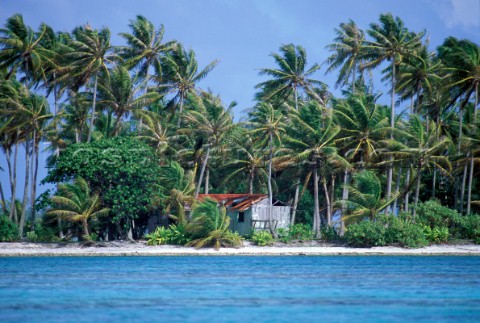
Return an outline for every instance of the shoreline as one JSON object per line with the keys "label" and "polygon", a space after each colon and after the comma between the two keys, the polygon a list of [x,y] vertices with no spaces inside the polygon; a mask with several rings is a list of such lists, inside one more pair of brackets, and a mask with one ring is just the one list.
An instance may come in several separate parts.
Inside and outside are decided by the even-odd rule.
{"label": "shoreline", "polygon": [[333,256],[337,255],[344,256],[376,256],[380,255],[387,256],[480,256],[480,245],[434,245],[422,248],[414,249],[386,246],[388,247],[357,248],[331,245],[299,246],[282,245],[261,247],[247,244],[243,247],[237,248],[222,248],[218,251],[212,248],[196,249],[189,247],[165,245],[159,246],[150,246],[143,242],[111,242],[97,243],[87,246],[80,243],[42,243],[20,242],[13,242],[9,243],[0,243],[0,257],[45,257],[68,256],[173,256]]}

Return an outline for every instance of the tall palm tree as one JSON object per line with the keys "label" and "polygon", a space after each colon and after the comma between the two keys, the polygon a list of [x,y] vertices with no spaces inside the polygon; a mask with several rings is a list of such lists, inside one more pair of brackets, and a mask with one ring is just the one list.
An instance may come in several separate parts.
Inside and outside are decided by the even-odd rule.
{"label": "tall palm tree", "polygon": [[334,39],[334,43],[327,45],[327,49],[331,52],[333,52],[332,55],[327,58],[326,62],[329,66],[325,73],[329,73],[336,69],[340,68],[339,74],[336,83],[336,87],[348,84],[350,77],[351,81],[352,91],[355,92],[356,75],[359,69],[362,59],[365,41],[365,33],[359,28],[351,18],[348,23],[341,23],[338,29],[334,29],[336,36]]}
{"label": "tall palm tree", "polygon": [[88,240],[90,234],[88,222],[91,219],[106,216],[111,211],[107,208],[102,208],[99,194],[92,194],[88,184],[83,178],[77,177],[73,183],[69,183],[59,184],[57,194],[51,197],[52,207],[46,214],[49,215],[59,216],[68,221],[74,222],[78,222],[82,225],[83,231],[83,238]]}
{"label": "tall palm tree", "polygon": [[[400,149],[392,153],[396,160],[408,160],[416,170],[416,178],[413,217],[416,215],[416,207],[418,203],[422,175],[425,169],[435,167],[447,175],[451,169],[451,165],[449,160],[445,153],[450,143],[449,137],[443,136],[439,137],[436,130],[436,124],[432,121],[427,132],[423,123],[418,116],[414,114],[410,118],[407,132],[409,139],[408,146],[404,146]],[[403,145],[396,141],[394,145]]]}
{"label": "tall palm tree", "polygon": [[[202,163],[201,170],[195,192],[195,197],[198,197],[207,165],[209,160],[211,150],[219,147],[223,139],[233,127],[233,121],[231,113],[234,103],[225,109],[219,97],[214,97],[212,94],[204,92],[200,97],[190,96],[191,103],[196,110],[191,110],[185,115],[185,119],[187,127],[179,130],[181,133],[190,134],[198,136],[206,149],[205,156]],[[208,183],[206,183],[206,190],[208,190]]]}
{"label": "tall palm tree", "polygon": [[279,110],[275,110],[272,104],[264,102],[260,102],[250,114],[250,118],[249,125],[252,129],[251,134],[256,135],[262,145],[264,146],[268,145],[269,149],[268,176],[267,186],[268,188],[269,202],[268,217],[270,230],[273,236],[277,236],[273,225],[273,217],[272,213],[273,203],[272,176],[272,168],[273,162],[274,146],[282,141],[282,134],[285,133],[285,117]]}
{"label": "tall palm tree", "polygon": [[259,74],[274,78],[260,83],[254,87],[261,89],[256,98],[265,101],[278,100],[285,101],[293,92],[295,104],[295,107],[298,111],[298,96],[301,89],[311,96],[320,101],[321,104],[326,104],[314,90],[315,87],[326,88],[326,85],[321,81],[309,78],[321,68],[317,63],[307,69],[307,55],[305,49],[298,45],[288,44],[280,47],[280,54],[274,53],[271,54],[279,68],[278,69],[270,68],[265,68],[260,70]]}
{"label": "tall palm tree", "polygon": [[138,81],[136,76],[132,78],[125,67],[118,65],[109,73],[109,77],[105,77],[99,85],[99,95],[100,99],[99,104],[104,107],[109,108],[111,112],[115,115],[116,119],[114,130],[114,135],[118,135],[123,117],[128,117],[129,113],[133,112],[135,113],[144,106],[154,102],[160,98],[158,93],[154,92],[148,92],[141,95],[137,95],[144,81],[137,86]]}
{"label": "tall palm tree", "polygon": [[108,76],[109,72],[108,65],[112,63],[117,56],[113,54],[113,48],[110,43],[110,32],[108,28],[103,28],[100,30],[93,30],[88,26],[75,28],[72,33],[74,37],[69,43],[70,50],[64,56],[69,61],[72,66],[72,71],[63,77],[73,78],[73,82],[72,87],[74,91],[86,84],[93,78],[93,88],[92,92],[93,96],[91,118],[86,142],[90,142],[93,132],[96,113],[97,91],[99,77],[102,72]]}
{"label": "tall palm tree", "polygon": [[[418,33],[409,32],[400,18],[394,17],[389,13],[380,15],[380,24],[372,23],[367,33],[372,37],[373,41],[367,41],[365,47],[365,61],[362,68],[375,68],[385,61],[390,61],[390,66],[391,74],[390,78],[391,82],[391,109],[390,124],[392,131],[390,136],[393,140],[393,136],[395,117],[395,92],[397,76],[397,67],[403,59],[416,53],[421,46],[421,42],[424,32]],[[393,166],[388,167],[387,186],[387,199],[390,199],[391,193],[393,173]]]}
{"label": "tall palm tree", "polygon": [[177,120],[177,126],[180,125],[184,102],[188,95],[196,94],[196,84],[207,76],[218,63],[218,60],[213,61],[200,71],[198,69],[198,63],[195,54],[193,50],[187,50],[180,44],[178,44],[175,49],[171,51],[166,55],[162,57],[164,70],[162,75],[157,75],[157,80],[160,90],[169,93],[174,93],[174,96],[168,104],[168,106],[172,106],[177,105],[179,116]]}
{"label": "tall palm tree", "polygon": [[[475,102],[474,106],[473,121],[475,122],[477,115],[479,100],[480,66],[480,47],[476,44],[468,40],[459,40],[454,37],[448,37],[438,49],[438,56],[443,62],[449,72],[450,87],[452,94],[452,103],[459,99],[461,100],[460,111],[460,120],[463,120],[462,116],[463,110],[473,93]],[[467,203],[467,213],[469,213],[471,208],[471,185],[473,178],[474,159],[471,157],[470,166],[470,175]],[[460,134],[462,128],[460,126]]]}
{"label": "tall palm tree", "polygon": [[41,24],[40,29],[36,34],[33,29],[24,23],[23,16],[18,13],[8,18],[4,28],[0,28],[0,69],[8,68],[7,80],[18,71],[23,72],[25,84],[30,80],[35,80],[40,78],[44,78],[44,72],[43,68],[46,63],[53,63],[51,51],[41,46],[41,41],[47,30],[47,25]]}
{"label": "tall palm tree", "polygon": [[346,162],[336,154],[336,149],[334,145],[334,139],[340,131],[340,127],[334,124],[331,113],[314,101],[309,104],[303,107],[298,111],[295,110],[290,112],[289,117],[292,121],[287,129],[287,134],[284,139],[287,152],[284,157],[286,165],[291,164],[307,163],[313,174],[314,220],[314,230],[318,237],[320,233],[320,223],[319,180],[321,180],[324,187],[324,191],[327,204],[327,218],[330,226],[331,222],[331,211],[329,191],[326,188],[326,178],[319,176],[319,170],[326,167],[331,164],[334,160],[343,162],[346,167]]}

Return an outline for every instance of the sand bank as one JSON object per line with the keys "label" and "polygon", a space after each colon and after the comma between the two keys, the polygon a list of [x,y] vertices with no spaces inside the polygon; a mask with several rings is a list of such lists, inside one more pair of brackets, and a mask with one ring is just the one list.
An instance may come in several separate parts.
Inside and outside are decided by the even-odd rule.
{"label": "sand bank", "polygon": [[243,248],[222,248],[218,251],[213,249],[198,249],[176,246],[148,246],[144,241],[134,242],[114,242],[96,243],[88,246],[77,243],[30,243],[24,242],[0,243],[0,257],[17,256],[166,256],[205,255],[227,255],[272,256],[295,255],[400,255],[471,255],[480,256],[480,245],[436,245],[423,248],[413,249],[390,247],[357,248],[329,245],[301,246],[279,245],[267,247],[252,246],[247,243]]}

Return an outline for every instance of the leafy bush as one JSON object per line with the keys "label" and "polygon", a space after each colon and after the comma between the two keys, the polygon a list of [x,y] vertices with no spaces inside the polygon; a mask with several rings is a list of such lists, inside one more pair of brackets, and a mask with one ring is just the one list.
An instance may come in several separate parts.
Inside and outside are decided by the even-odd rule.
{"label": "leafy bush", "polygon": [[274,239],[270,232],[266,231],[257,231],[255,232],[254,232],[251,238],[251,240],[255,245],[262,246],[272,245],[274,243]]}
{"label": "leafy bush", "polygon": [[176,225],[172,224],[168,229],[170,231],[168,244],[179,245],[186,245],[191,240],[186,230],[186,228],[184,224],[180,224]]}
{"label": "leafy bush", "polygon": [[363,221],[361,222],[349,225],[345,234],[345,238],[348,244],[352,246],[359,247],[386,246],[385,235],[385,228],[384,224],[378,222],[370,221]]}
{"label": "leafy bush", "polygon": [[[35,221],[34,230],[27,232],[26,236],[29,241],[34,242],[57,242],[61,241],[59,237],[57,236],[55,231],[53,228],[46,226],[42,219],[37,219],[39,220]],[[28,222],[26,225],[28,228],[30,225]]]}
{"label": "leafy bush", "polygon": [[0,241],[3,242],[11,242],[16,240],[19,238],[18,234],[19,234],[17,225],[8,219],[8,217],[6,216],[1,215],[0,218]]}
{"label": "leafy bush", "polygon": [[430,200],[423,203],[419,203],[417,207],[417,215],[416,222],[431,228],[440,227],[455,228],[461,221],[461,215],[457,211],[441,205],[438,201],[434,200]]}
{"label": "leafy bush", "polygon": [[338,241],[340,238],[340,237],[335,227],[331,226],[323,226],[325,227],[321,227],[321,236],[323,241],[328,242]]}
{"label": "leafy bush", "polygon": [[311,228],[311,227],[306,224],[293,224],[295,225],[289,227],[288,231],[291,238],[292,239],[304,241],[307,240],[311,240],[313,237],[313,232]]}
{"label": "leafy bush", "polygon": [[434,227],[433,229],[428,226],[424,226],[424,233],[427,240],[433,243],[445,243],[448,241],[449,235],[449,231],[447,227]]}
{"label": "leafy bush", "polygon": [[302,241],[311,240],[313,237],[313,232],[309,225],[303,224],[296,224],[292,226],[291,226],[287,229],[281,228],[277,229],[277,232],[279,240],[283,242],[287,243],[293,240],[297,240]]}
{"label": "leafy bush", "polygon": [[148,241],[147,242],[148,245],[161,245],[166,244],[169,242],[170,236],[170,230],[164,227],[157,227],[155,231],[145,236],[146,237]]}
{"label": "leafy bush", "polygon": [[387,245],[398,245],[402,247],[416,248],[426,246],[428,243],[425,237],[424,231],[422,226],[411,222],[407,219],[401,217],[389,216],[382,216],[384,217],[379,217],[379,221],[385,226],[385,241]]}
{"label": "leafy bush", "polygon": [[461,237],[469,239],[474,239],[472,240],[480,239],[480,215],[476,214],[472,214],[467,216],[461,217],[460,224],[460,229]]}

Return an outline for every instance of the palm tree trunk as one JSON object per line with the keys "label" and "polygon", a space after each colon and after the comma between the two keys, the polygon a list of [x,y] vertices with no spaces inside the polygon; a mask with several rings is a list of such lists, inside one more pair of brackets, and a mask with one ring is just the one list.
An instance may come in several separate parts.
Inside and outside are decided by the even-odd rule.
{"label": "palm tree trunk", "polygon": [[329,193],[327,185],[326,180],[327,179],[323,178],[322,183],[324,191],[326,204],[327,218],[327,225],[330,226],[331,226],[331,215],[330,200]]}
{"label": "palm tree trunk", "polygon": [[[398,170],[396,182],[396,186],[395,190],[397,195],[400,189],[400,183],[402,171],[402,167],[400,165]],[[393,205],[392,211],[395,215],[395,211],[397,208],[398,198],[399,197],[395,198]]]}
{"label": "palm tree trunk", "polygon": [[19,222],[19,233],[20,237],[23,237],[23,234],[26,214],[28,201],[29,176],[30,174],[30,153],[29,144],[28,133],[27,136],[25,140],[25,181],[23,198],[22,203],[22,210]]}
{"label": "palm tree trunk", "polygon": [[344,174],[343,188],[342,197],[341,224],[340,234],[343,235],[345,231],[345,222],[344,218],[346,214],[347,206],[346,202],[348,199],[349,194],[348,187],[348,183],[349,175],[347,169],[345,169]]}
{"label": "palm tree trunk", "polygon": [[[470,166],[470,170],[468,186],[467,201],[467,214],[471,214],[471,197],[473,181],[474,169],[474,157],[472,151],[471,153]],[[478,97],[478,81],[475,86],[475,95],[474,116],[474,123],[476,120],[477,115]]]}
{"label": "palm tree trunk", "polygon": [[330,214],[332,218],[334,214],[333,206],[334,206],[335,199],[334,201],[335,195],[335,175],[333,175],[332,178],[330,198]]}
{"label": "palm tree trunk", "polygon": [[434,167],[433,173],[432,186],[432,192],[431,197],[433,200],[436,196],[436,184],[437,170],[435,166]]}
{"label": "palm tree trunk", "polygon": [[183,93],[180,93],[179,102],[179,113],[177,121],[177,127],[180,127],[181,120],[181,116],[183,112],[183,105],[184,97]]}
{"label": "palm tree trunk", "polygon": [[270,231],[273,237],[277,239],[277,235],[274,229],[273,222],[273,213],[272,215],[273,207],[273,199],[272,178],[272,174],[273,152],[273,135],[271,132],[269,135],[269,154],[268,175],[268,193],[269,197],[268,214],[268,218]]}
{"label": "palm tree trunk", "polygon": [[91,137],[93,132],[95,119],[96,107],[97,90],[98,80],[98,74],[95,75],[94,87],[93,96],[92,113],[91,120],[88,133],[87,140],[88,144],[91,140]]}
{"label": "palm tree trunk", "polygon": [[[119,114],[118,116],[117,114],[117,118],[115,122],[114,132],[114,136],[117,137],[120,131],[121,119],[123,118],[123,114]],[[110,122],[107,122],[107,126],[106,127],[108,131],[108,123]],[[108,132],[107,133],[108,135]]]}
{"label": "palm tree trunk", "polygon": [[6,148],[5,151],[6,158],[10,184],[11,196],[11,205],[9,215],[9,219],[12,220],[15,211],[14,210],[15,208],[13,207],[15,202],[16,195],[16,191],[15,187],[16,183],[14,180],[12,171],[11,158],[11,152],[10,148]]}
{"label": "palm tree trunk", "polygon": [[209,167],[206,168],[205,181],[205,194],[209,194]]}
{"label": "palm tree trunk", "polygon": [[300,179],[299,179],[295,186],[294,200],[293,202],[292,213],[291,218],[290,225],[294,225],[295,223],[296,214],[299,200],[300,184]]}
{"label": "palm tree trunk", "polygon": [[[466,162],[463,169],[462,183],[461,185],[460,202],[459,200],[460,206],[460,214],[464,214],[464,201],[465,195],[466,181],[467,175],[468,165]],[[467,155],[467,159],[469,157],[468,153]]]}
{"label": "palm tree trunk", "polygon": [[298,112],[298,97],[297,88],[295,85],[294,90],[294,96],[295,104],[295,108]]}
{"label": "palm tree trunk", "polygon": [[[390,122],[391,130],[390,139],[394,139],[394,130],[395,108],[395,60],[393,57],[392,62],[392,78],[391,101],[391,111]],[[391,198],[392,185],[393,173],[393,156],[389,157],[391,163],[390,164],[388,169],[387,180],[387,192],[386,196],[388,200]],[[386,210],[387,215],[390,211],[390,206],[388,206]]]}
{"label": "palm tree trunk", "polygon": [[82,222],[83,231],[83,235],[85,236],[89,236],[89,231],[87,219],[84,219]]}
{"label": "palm tree trunk", "polygon": [[313,170],[314,176],[314,228],[315,236],[319,238],[320,231],[320,227],[319,200],[319,193],[318,180],[319,182],[317,166],[316,163]]}
{"label": "palm tree trunk", "polygon": [[197,186],[196,188],[194,197],[197,198],[199,194],[205,171],[207,165],[210,152],[210,145],[207,145],[207,152],[204,160],[202,164],[202,168],[200,174],[200,175]]}
{"label": "palm tree trunk", "polygon": [[31,217],[32,219],[31,228],[33,232],[35,219],[36,214],[35,213],[36,191],[38,173],[39,155],[39,138],[37,138],[37,132],[38,131],[34,130],[34,164],[32,165],[32,169],[34,170],[32,178],[31,189]]}
{"label": "palm tree trunk", "polygon": [[253,188],[254,174],[252,171],[249,175],[249,194],[253,194]]}
{"label": "palm tree trunk", "polygon": [[9,213],[7,208],[6,206],[6,202],[3,189],[1,182],[0,183],[0,194],[2,206],[2,211],[5,216]]}
{"label": "palm tree trunk", "polygon": [[[459,130],[457,146],[457,157],[461,154],[460,150],[461,146],[461,142],[463,130],[463,111],[462,107],[460,107],[459,116]],[[454,190],[454,205],[455,209],[459,210],[460,208],[458,198],[459,184],[459,180],[458,176],[455,177]],[[460,166],[458,162],[457,161],[457,170]],[[460,204],[463,205],[463,198]]]}
{"label": "palm tree trunk", "polygon": [[410,177],[411,171],[409,166],[406,173],[405,186],[407,190],[406,191],[404,199],[404,210],[405,212],[409,212],[409,192],[408,188],[410,185]]}
{"label": "palm tree trunk", "polygon": [[413,218],[415,218],[416,214],[417,205],[418,205],[419,196],[421,180],[421,175],[422,171],[423,170],[419,169],[417,175],[416,183],[416,187],[414,203],[413,214]]}

